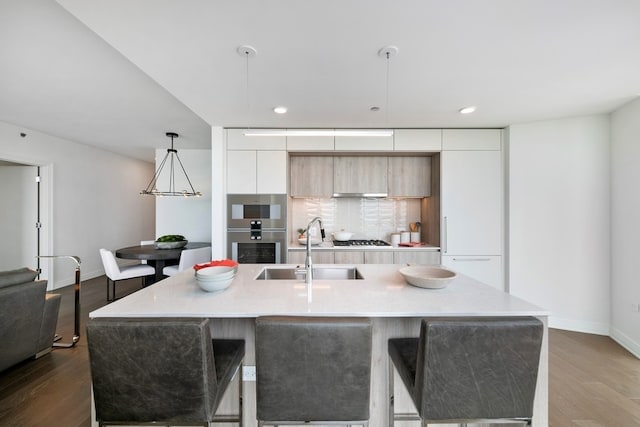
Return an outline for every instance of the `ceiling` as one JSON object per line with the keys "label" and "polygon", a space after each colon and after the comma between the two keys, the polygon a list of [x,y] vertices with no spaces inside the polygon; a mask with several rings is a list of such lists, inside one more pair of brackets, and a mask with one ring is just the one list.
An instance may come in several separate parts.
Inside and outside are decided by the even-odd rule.
{"label": "ceiling", "polygon": [[[238,127],[381,128],[444,127],[503,127],[511,124],[611,112],[640,95],[640,2],[633,0],[335,0],[243,0],[233,1],[209,0],[41,0],[19,1],[0,0],[0,120],[151,161],[154,147],[166,147],[165,130],[181,133],[175,148],[207,148],[210,143],[210,126]],[[379,48],[394,44],[399,52],[388,60],[378,55]],[[254,47],[258,54],[248,59],[235,51],[241,44]],[[457,110],[468,105],[478,106],[475,114],[461,115]],[[288,107],[288,114],[278,115],[271,110],[280,104]]]}

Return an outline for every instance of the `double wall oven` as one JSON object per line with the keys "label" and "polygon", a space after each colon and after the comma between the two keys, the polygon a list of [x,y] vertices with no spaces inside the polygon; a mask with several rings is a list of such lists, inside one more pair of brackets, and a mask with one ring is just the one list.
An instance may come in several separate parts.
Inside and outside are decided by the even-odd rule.
{"label": "double wall oven", "polygon": [[228,256],[239,263],[283,263],[286,259],[286,221],[287,199],[286,194],[259,195],[229,194],[227,198],[227,228]]}

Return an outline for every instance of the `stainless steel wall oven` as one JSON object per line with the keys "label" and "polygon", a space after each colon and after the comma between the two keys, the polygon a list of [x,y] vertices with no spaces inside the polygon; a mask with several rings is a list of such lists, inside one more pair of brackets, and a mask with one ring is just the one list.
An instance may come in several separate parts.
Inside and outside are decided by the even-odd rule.
{"label": "stainless steel wall oven", "polygon": [[240,263],[283,263],[286,259],[286,210],[287,198],[285,194],[262,195],[228,194],[227,199],[227,225],[228,256]]}

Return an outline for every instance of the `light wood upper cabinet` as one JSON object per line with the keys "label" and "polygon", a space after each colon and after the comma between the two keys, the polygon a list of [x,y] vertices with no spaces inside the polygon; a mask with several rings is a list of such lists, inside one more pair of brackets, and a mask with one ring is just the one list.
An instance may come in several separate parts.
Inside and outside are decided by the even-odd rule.
{"label": "light wood upper cabinet", "polygon": [[339,156],[334,158],[334,193],[388,193],[387,176],[388,158],[372,156],[368,157],[362,156]]}
{"label": "light wood upper cabinet", "polygon": [[333,193],[334,179],[334,157],[328,156],[291,156],[290,161],[290,168],[291,172],[290,179],[290,195],[293,197],[331,197]]}
{"label": "light wood upper cabinet", "polygon": [[388,157],[388,178],[389,188],[388,192],[390,197],[424,197],[430,195],[431,179],[431,157],[413,157],[404,156],[400,157]]}

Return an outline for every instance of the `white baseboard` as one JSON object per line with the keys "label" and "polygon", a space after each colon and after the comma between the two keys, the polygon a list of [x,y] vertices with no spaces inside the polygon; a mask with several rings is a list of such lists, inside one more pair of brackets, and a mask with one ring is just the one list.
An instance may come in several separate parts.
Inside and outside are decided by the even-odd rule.
{"label": "white baseboard", "polygon": [[640,359],[640,344],[632,339],[622,332],[617,329],[612,327],[611,330],[610,337],[627,350],[631,353],[637,358]]}
{"label": "white baseboard", "polygon": [[[51,290],[59,289],[60,288],[75,284],[75,275],[73,276],[65,277],[55,281],[55,282]],[[104,270],[100,269],[91,271],[86,271],[81,269],[81,274],[80,278],[81,282],[87,280],[104,275],[105,274]]]}
{"label": "white baseboard", "polygon": [[610,336],[610,328],[609,324],[603,324],[598,322],[578,321],[571,319],[566,319],[550,316],[549,321],[549,327],[552,328],[572,331],[592,334]]}

